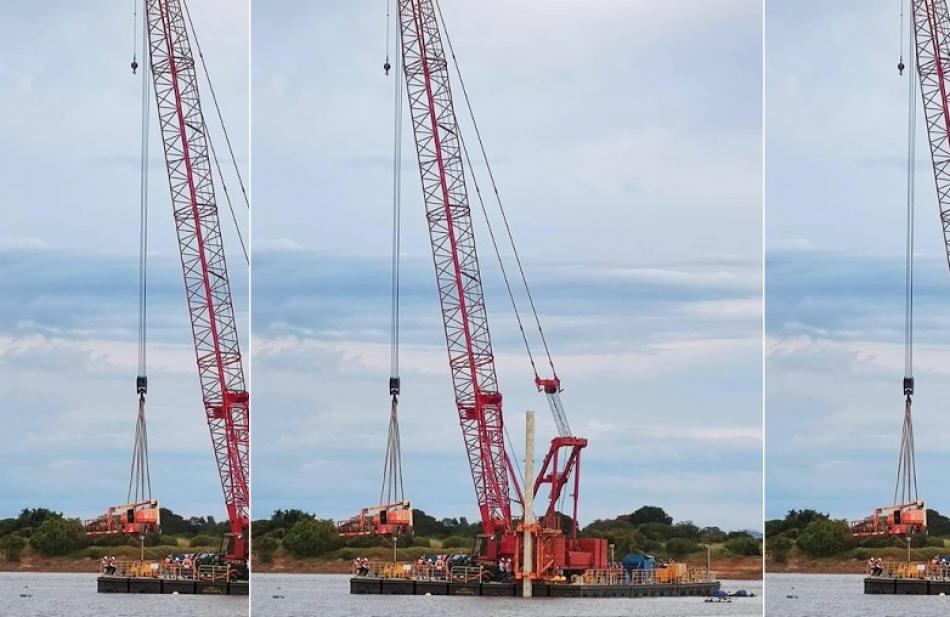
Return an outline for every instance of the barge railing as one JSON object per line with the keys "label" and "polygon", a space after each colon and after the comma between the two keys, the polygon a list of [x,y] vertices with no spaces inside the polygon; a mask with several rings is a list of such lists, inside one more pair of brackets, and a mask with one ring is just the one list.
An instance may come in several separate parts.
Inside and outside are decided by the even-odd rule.
{"label": "barge railing", "polygon": [[944,564],[932,565],[925,563],[891,562],[883,562],[878,565],[866,564],[866,577],[892,578],[899,579],[941,580],[950,580],[950,566]]}
{"label": "barge railing", "polygon": [[[682,563],[677,566],[650,570],[625,570],[618,568],[587,570],[582,574],[574,575],[567,583],[597,586],[644,585],[669,584],[708,583],[717,582],[716,572],[708,572],[702,568],[691,568]],[[482,566],[454,567],[445,566],[437,567],[430,564],[423,565],[407,562],[366,561],[361,564],[353,566],[352,575],[356,577],[384,579],[466,583],[475,582],[486,582],[493,571]],[[514,576],[510,572],[507,576],[510,582],[514,581]]]}

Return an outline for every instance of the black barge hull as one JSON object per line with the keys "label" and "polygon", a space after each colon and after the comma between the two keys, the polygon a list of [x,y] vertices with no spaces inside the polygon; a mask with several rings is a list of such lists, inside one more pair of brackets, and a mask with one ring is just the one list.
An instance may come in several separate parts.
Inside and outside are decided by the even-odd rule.
{"label": "black barge hull", "polygon": [[864,581],[864,594],[876,595],[950,595],[950,580],[906,579],[883,577],[866,577]]}
{"label": "black barge hull", "polygon": [[184,594],[225,595],[248,595],[249,581],[217,582],[139,577],[100,576],[97,580],[97,589],[98,593],[171,594],[175,593]]}
{"label": "black barge hull", "polygon": [[[522,593],[521,585],[513,583],[448,582],[401,579],[385,579],[353,576],[350,580],[350,594],[401,595],[447,595],[520,597]],[[532,597],[597,598],[679,597],[684,596],[708,597],[720,590],[720,582],[703,583],[628,585],[586,585],[534,583]]]}

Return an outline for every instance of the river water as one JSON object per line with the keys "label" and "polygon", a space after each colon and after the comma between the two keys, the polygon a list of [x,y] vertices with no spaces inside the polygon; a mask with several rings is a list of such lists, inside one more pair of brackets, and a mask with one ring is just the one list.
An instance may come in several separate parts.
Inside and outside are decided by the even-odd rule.
{"label": "river water", "polygon": [[744,589],[756,594],[757,598],[737,599],[730,603],[705,603],[702,598],[578,599],[535,599],[434,596],[349,595],[348,575],[310,575],[254,574],[252,585],[252,607],[254,617],[416,617],[440,615],[508,617],[700,617],[711,616],[762,617],[761,581],[723,581],[723,590],[730,591]]}
{"label": "river water", "polygon": [[247,617],[249,613],[248,596],[151,595],[101,594],[96,592],[96,574],[82,573],[0,573],[0,617],[154,617],[158,616],[175,617]]}
{"label": "river water", "polygon": [[768,574],[766,579],[767,597],[766,603],[767,615],[779,617],[867,617],[912,615],[917,616],[946,615],[950,612],[950,597],[928,596],[864,595],[863,590],[863,575]]}

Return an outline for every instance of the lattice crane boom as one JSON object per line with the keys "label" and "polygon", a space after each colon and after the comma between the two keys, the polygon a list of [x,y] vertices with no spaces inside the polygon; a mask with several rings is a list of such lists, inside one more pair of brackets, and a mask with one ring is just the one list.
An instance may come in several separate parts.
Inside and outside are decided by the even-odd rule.
{"label": "lattice crane boom", "polygon": [[916,61],[923,104],[925,122],[931,151],[939,211],[947,258],[950,265],[950,102],[948,98],[947,72],[950,68],[950,14],[945,0],[911,0],[915,37]]}
{"label": "lattice crane boom", "polygon": [[147,32],[152,77],[181,257],[187,303],[191,323],[203,402],[226,504],[231,539],[227,552],[229,559],[246,559],[248,552],[249,488],[249,397],[246,389],[234,311],[212,177],[212,166],[209,155],[209,137],[199,98],[198,79],[181,0],[146,0]]}
{"label": "lattice crane boom", "polygon": [[403,64],[434,261],[456,404],[476,492],[484,534],[489,536],[512,527],[510,485],[519,483],[517,477],[513,476],[505,447],[502,396],[499,392],[464,171],[459,127],[453,106],[448,65],[440,34],[435,8],[430,0],[399,0],[399,11]]}

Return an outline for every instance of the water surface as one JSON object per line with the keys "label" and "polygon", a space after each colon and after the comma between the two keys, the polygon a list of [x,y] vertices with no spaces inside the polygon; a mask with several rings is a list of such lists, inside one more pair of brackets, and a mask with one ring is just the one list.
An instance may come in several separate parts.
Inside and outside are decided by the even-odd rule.
{"label": "water surface", "polygon": [[119,594],[97,594],[96,573],[0,573],[0,617],[207,617],[248,617],[249,605],[247,596]]}
{"label": "water surface", "polygon": [[[310,575],[254,574],[252,584],[252,607],[254,617],[424,617],[436,615],[510,617],[702,617],[709,616],[762,617],[762,598],[736,599],[730,604],[705,603],[702,598],[576,599],[538,598],[534,599],[443,596],[349,595],[349,575]],[[723,581],[723,590],[745,589],[760,596],[762,586],[760,581]]]}
{"label": "water surface", "polygon": [[768,574],[766,579],[767,597],[766,603],[767,615],[779,617],[893,617],[944,615],[950,613],[950,597],[928,596],[864,595],[863,590],[863,575],[793,574]]}

